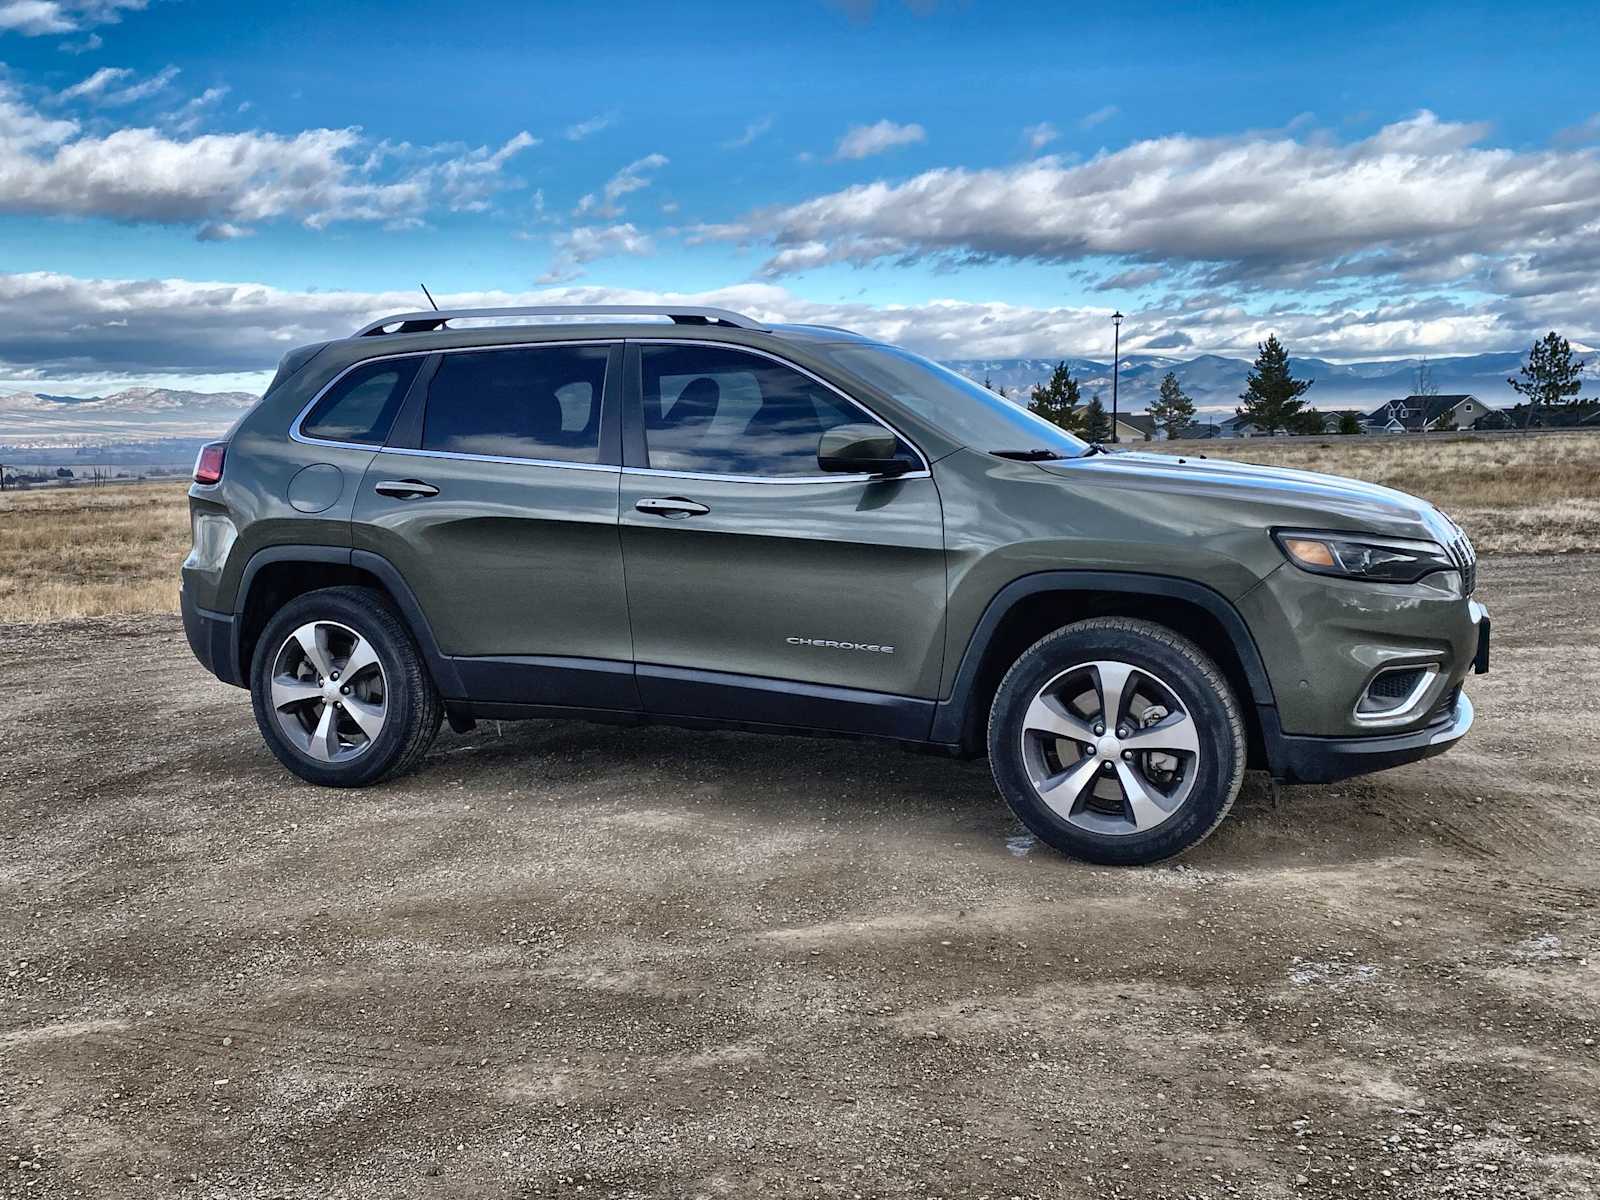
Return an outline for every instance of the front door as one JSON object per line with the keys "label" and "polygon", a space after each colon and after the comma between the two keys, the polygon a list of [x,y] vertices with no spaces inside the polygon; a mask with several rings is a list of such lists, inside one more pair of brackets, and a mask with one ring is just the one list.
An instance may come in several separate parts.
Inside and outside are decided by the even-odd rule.
{"label": "front door", "polygon": [[677,341],[629,344],[628,463],[622,478],[620,508],[623,553],[641,699],[648,712],[765,724],[794,724],[922,737],[941,674],[946,584],[941,508],[934,482],[925,468],[896,479],[827,475],[817,465],[817,442],[825,428],[876,419],[831,386],[770,355],[724,346]]}
{"label": "front door", "polygon": [[420,413],[408,407],[389,442],[370,462],[355,508],[354,543],[389,559],[410,585],[443,653],[453,658],[468,695],[478,701],[604,708],[637,708],[617,520],[619,477],[616,424],[603,419],[619,393],[620,343],[563,343],[444,351],[424,381]]}

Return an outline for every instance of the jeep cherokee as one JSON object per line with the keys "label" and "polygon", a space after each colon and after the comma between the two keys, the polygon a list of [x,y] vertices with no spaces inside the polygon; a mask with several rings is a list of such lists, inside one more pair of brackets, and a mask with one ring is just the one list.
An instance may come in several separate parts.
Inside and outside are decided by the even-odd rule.
{"label": "jeep cherokee", "polygon": [[248,688],[266,745],[292,773],[320,785],[363,786],[416,765],[444,720],[465,731],[479,718],[559,717],[865,736],[989,759],[998,788],[1026,827],[1064,853],[1102,863],[1151,863],[1195,845],[1225,817],[1248,765],[1286,781],[1329,781],[1437,754],[1461,739],[1474,719],[1463,676],[1487,669],[1489,621],[1473,594],[1476,557],[1465,534],[1435,506],[1397,491],[1330,476],[1151,453],[1105,452],[924,357],[837,328],[766,324],[717,308],[607,306],[419,312],[387,317],[346,338],[289,352],[260,402],[199,456],[190,493],[193,547],[182,568],[184,625],[194,654],[223,681]]}

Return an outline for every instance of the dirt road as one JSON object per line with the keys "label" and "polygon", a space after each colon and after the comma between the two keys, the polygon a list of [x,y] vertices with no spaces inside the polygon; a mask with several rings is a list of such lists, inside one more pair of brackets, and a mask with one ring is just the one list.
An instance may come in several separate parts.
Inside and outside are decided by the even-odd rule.
{"label": "dirt road", "polygon": [[1067,863],[1021,835],[978,763],[956,764],[865,744],[538,723],[441,738],[420,775],[361,793],[322,791],[291,781],[260,744],[245,695],[202,674],[170,617],[0,628],[0,1195],[37,1197],[894,1196],[1593,1196],[1600,1188],[1600,707],[1600,557],[1491,558],[1480,589],[1496,618],[1495,672],[1471,685],[1481,722],[1467,743],[1441,759],[1328,789],[1289,789],[1278,812],[1255,777],[1223,830],[1176,867],[1116,871]]}

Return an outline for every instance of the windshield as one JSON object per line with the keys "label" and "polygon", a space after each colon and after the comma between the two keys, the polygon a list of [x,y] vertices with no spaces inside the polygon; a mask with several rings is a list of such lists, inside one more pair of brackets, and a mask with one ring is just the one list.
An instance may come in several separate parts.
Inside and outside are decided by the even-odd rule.
{"label": "windshield", "polygon": [[1087,443],[1039,416],[936,362],[899,348],[877,344],[845,343],[828,346],[829,355],[846,369],[887,394],[959,443],[986,452],[1044,451],[1039,457],[1078,457],[1087,451]]}

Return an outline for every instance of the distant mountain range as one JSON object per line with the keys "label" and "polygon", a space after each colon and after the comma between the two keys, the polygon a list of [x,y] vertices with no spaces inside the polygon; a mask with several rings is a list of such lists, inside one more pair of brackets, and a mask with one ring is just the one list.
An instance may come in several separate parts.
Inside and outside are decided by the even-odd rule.
{"label": "distant mountain range", "polygon": [[0,452],[15,460],[29,452],[179,440],[200,442],[224,432],[258,397],[244,392],[209,393],[152,388],[132,388],[109,395],[84,397],[29,392],[0,395]]}
{"label": "distant mountain range", "polygon": [[[1143,411],[1156,399],[1162,377],[1171,370],[1198,408],[1233,413],[1252,365],[1251,361],[1208,354],[1189,359],[1139,355],[1122,357],[1118,390],[1119,408],[1129,412]],[[1382,402],[1416,392],[1418,359],[1337,364],[1314,358],[1290,358],[1293,375],[1315,381],[1305,398],[1316,409],[1375,408]],[[1523,361],[1521,354],[1510,352],[1428,359],[1431,382],[1440,394],[1469,393],[1491,407],[1511,405],[1517,398],[1505,381],[1516,374]],[[986,378],[995,386],[1004,386],[1010,396],[1025,397],[1033,385],[1047,380],[1059,359],[1033,358],[947,360],[946,365],[982,383]],[[1079,382],[1086,402],[1097,391],[1109,408],[1113,373],[1109,361],[1067,357],[1065,361]]]}
{"label": "distant mountain range", "polygon": [[[257,398],[246,392],[209,393],[153,388],[133,388],[102,397],[29,392],[0,395],[0,462],[67,463],[90,460],[133,464],[180,463],[190,461],[201,443],[222,434]],[[1123,412],[1141,412],[1156,398],[1162,376],[1171,370],[1203,414],[1217,417],[1234,411],[1251,365],[1248,360],[1207,354],[1187,359],[1136,354],[1122,358],[1118,398]],[[1306,398],[1318,409],[1369,408],[1416,391],[1417,360],[1337,364],[1314,358],[1290,359],[1295,375],[1315,381]],[[1505,382],[1522,364],[1518,353],[1494,353],[1429,359],[1432,383],[1440,393],[1472,393],[1491,407],[1510,404],[1516,398]],[[948,359],[948,366],[980,382],[986,379],[1023,402],[1032,386],[1047,379],[1058,360],[1046,358]],[[1108,361],[1069,357],[1065,360],[1080,382],[1085,400],[1097,392],[1109,406],[1111,398],[1111,365]]]}

